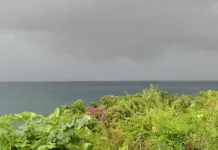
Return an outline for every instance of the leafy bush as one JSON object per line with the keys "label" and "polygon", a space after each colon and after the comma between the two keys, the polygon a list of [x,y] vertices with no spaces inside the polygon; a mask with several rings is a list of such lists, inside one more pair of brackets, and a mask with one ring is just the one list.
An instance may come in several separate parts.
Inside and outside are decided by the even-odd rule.
{"label": "leafy bush", "polygon": [[[0,131],[1,136],[0,139],[0,149],[5,150],[11,149],[16,150],[25,150],[36,149],[40,150],[55,149],[87,149],[91,149],[95,147],[99,147],[98,143],[103,144],[106,138],[98,136],[91,130],[87,127],[91,118],[90,116],[84,116],[81,118],[77,118],[66,113],[61,114],[60,110],[58,107],[54,112],[47,117],[43,117],[43,116],[32,113],[25,112],[21,114],[16,114],[15,116],[9,115],[0,118],[0,124],[1,122]],[[24,122],[18,129],[14,129],[14,127],[10,124],[16,122]]]}

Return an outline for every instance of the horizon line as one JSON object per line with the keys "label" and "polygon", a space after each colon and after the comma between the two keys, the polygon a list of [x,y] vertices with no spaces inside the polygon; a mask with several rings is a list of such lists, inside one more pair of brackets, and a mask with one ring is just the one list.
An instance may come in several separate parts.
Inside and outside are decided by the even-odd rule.
{"label": "horizon line", "polygon": [[218,80],[34,80],[28,81],[28,80],[26,81],[0,81],[0,83],[19,83],[23,82],[24,84],[24,82],[28,83],[29,81],[29,83],[34,82],[217,82]]}

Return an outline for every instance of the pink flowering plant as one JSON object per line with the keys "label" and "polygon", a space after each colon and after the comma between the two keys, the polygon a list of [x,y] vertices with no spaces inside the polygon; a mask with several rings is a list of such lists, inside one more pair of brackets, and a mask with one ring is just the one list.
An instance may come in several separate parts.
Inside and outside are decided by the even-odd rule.
{"label": "pink flowering plant", "polygon": [[89,106],[87,110],[88,110],[88,115],[89,115],[101,121],[105,121],[106,119],[107,108],[106,110],[105,108],[101,109],[100,108],[93,106]]}

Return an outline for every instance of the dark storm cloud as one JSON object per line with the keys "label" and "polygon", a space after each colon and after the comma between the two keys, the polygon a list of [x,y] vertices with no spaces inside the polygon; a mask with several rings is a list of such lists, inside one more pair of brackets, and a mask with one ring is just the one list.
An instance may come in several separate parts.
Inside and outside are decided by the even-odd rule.
{"label": "dark storm cloud", "polygon": [[137,60],[144,60],[153,59],[154,56],[161,56],[168,48],[175,47],[185,52],[206,51],[217,51],[218,45],[218,6],[216,1],[210,0],[92,0],[88,1],[82,0],[21,0],[17,1],[7,0],[0,1],[0,27],[4,29],[9,29],[24,30],[30,32],[39,32],[42,34],[29,36],[39,45],[47,46],[54,51],[59,52],[69,53],[76,57],[94,60],[117,57],[128,57]]}

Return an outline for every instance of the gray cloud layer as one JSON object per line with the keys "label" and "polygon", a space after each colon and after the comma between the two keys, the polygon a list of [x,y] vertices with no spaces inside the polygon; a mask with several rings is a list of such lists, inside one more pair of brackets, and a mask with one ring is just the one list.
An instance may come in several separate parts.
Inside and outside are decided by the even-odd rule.
{"label": "gray cloud layer", "polygon": [[21,30],[32,32],[38,32],[38,34],[33,34],[29,37],[38,44],[58,52],[67,52],[71,54],[76,58],[83,58],[87,60],[95,60],[118,57],[128,57],[137,61],[153,59],[156,56],[162,56],[167,49],[174,47],[180,49],[184,52],[194,52],[199,51],[216,52],[218,47],[218,3],[214,0],[133,0],[91,0],[89,1],[81,0],[21,0],[17,1],[9,0],[1,0],[0,5],[0,28],[8,29]]}
{"label": "gray cloud layer", "polygon": [[159,80],[182,79],[180,80],[217,79],[217,71],[218,61],[217,57],[218,41],[218,2],[214,0],[16,0],[0,0],[0,81],[7,81],[14,80],[18,81],[45,80]]}
{"label": "gray cloud layer", "polygon": [[[145,62],[138,62],[125,57],[118,57],[107,59],[101,62],[88,62],[80,59],[76,59],[70,55],[52,55],[49,50],[44,49],[27,37],[32,36],[22,31],[0,31],[0,81],[38,81],[71,80],[194,80],[201,80],[199,79],[208,80],[217,80],[217,69],[218,63],[215,51],[212,55],[206,51],[200,51],[193,53],[185,53],[180,50],[173,47],[165,51],[163,56],[155,61]],[[32,33],[36,36],[42,36],[42,34],[37,32]]]}

